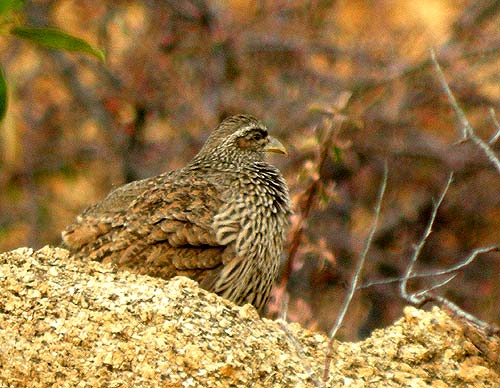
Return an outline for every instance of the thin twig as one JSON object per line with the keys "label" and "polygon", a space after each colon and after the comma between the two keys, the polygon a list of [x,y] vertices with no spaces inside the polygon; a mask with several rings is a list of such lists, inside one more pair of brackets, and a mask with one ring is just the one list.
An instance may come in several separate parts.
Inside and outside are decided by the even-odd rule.
{"label": "thin twig", "polygon": [[279,325],[285,333],[287,337],[293,345],[300,359],[303,360],[303,365],[310,378],[318,388],[324,388],[319,379],[317,375],[312,369],[310,365],[307,361],[307,357],[305,355],[302,347],[296,339],[293,334],[289,331],[287,325],[286,327],[286,322],[282,321],[278,321]]}
{"label": "thin twig", "polygon": [[415,265],[426,242],[432,231],[432,228],[438,211],[451,184],[453,180],[453,172],[449,176],[449,177],[446,185],[438,199],[438,201],[434,204],[431,216],[429,220],[424,233],[422,237],[414,249],[414,252],[407,267],[405,274],[400,284],[400,292],[403,298],[413,304],[417,305],[421,303],[420,298],[418,298],[413,294],[409,294],[407,290],[407,285],[408,281],[412,274]]}
{"label": "thin twig", "polygon": [[[472,251],[470,255],[468,256],[461,262],[452,267],[445,269],[428,271],[426,272],[414,273],[406,279],[410,280],[420,278],[433,277],[445,275],[455,272],[457,272],[463,268],[468,265],[478,257],[481,254],[500,251],[500,245],[491,246],[478,248]],[[395,277],[379,280],[371,281],[364,284],[358,287],[358,290],[365,289],[377,285],[391,284],[392,283],[401,282],[403,278],[401,277]]]}
{"label": "thin twig", "polygon": [[461,141],[466,141],[468,137],[468,128],[470,125],[463,111],[459,107],[457,110],[458,105],[456,100],[447,82],[439,64],[436,58],[435,50],[431,48],[430,50],[431,58],[441,85],[444,90],[460,121],[462,125],[462,137]]}
{"label": "thin twig", "polygon": [[[478,255],[486,253],[494,252],[500,250],[500,246],[496,245],[492,246],[477,248],[462,262],[454,266],[447,269],[433,272],[438,276],[449,274],[460,270],[471,263],[471,262],[475,260]],[[427,276],[431,276],[432,272],[424,274]]]}
{"label": "thin twig", "polygon": [[459,106],[446,80],[438,62],[435,53],[433,49],[431,49],[431,58],[441,85],[445,92],[452,106],[462,125],[462,139],[459,141],[464,142],[470,138],[486,155],[490,161],[498,171],[500,174],[500,161],[494,152],[489,146],[489,145],[476,135],[474,130],[463,111]]}
{"label": "thin twig", "polygon": [[289,301],[289,296],[285,288],[284,293],[282,299],[281,315],[281,319],[285,322],[287,321],[288,305]]}
{"label": "thin twig", "polygon": [[[358,79],[350,89],[353,93],[353,95],[357,96],[361,93],[365,93],[375,88],[380,87],[395,81],[414,76],[425,71],[433,64],[431,60],[426,58],[419,62],[410,64],[403,67],[397,72],[388,75],[382,78]],[[481,48],[463,52],[458,57],[447,59],[444,68],[454,61],[461,59],[468,59],[478,57],[484,58],[488,56],[497,56],[500,49],[498,42],[494,41],[490,48]],[[451,44],[447,43],[441,46],[446,49]]]}
{"label": "thin twig", "polygon": [[417,299],[432,291],[441,287],[453,280],[459,274],[452,274],[447,277],[447,278],[440,282],[434,285],[427,289],[418,291],[414,293],[414,295]]}
{"label": "thin twig", "polygon": [[329,334],[329,338],[330,338],[326,357],[323,377],[323,381],[326,381],[328,377],[333,353],[333,340],[344,319],[348,308],[352,300],[358,284],[367,255],[372,243],[373,238],[377,228],[383,199],[387,183],[388,171],[387,160],[384,164],[384,172],[374,214],[374,218],[370,232],[366,241],[364,249],[361,255],[351,282],[349,291],[344,301],[341,311],[337,316],[335,324]]}
{"label": "thin twig", "polygon": [[457,305],[449,300],[441,296],[434,295],[428,292],[424,296],[423,303],[432,302],[437,303],[442,306],[454,316],[462,319],[469,323],[471,323],[479,329],[480,329],[487,333],[497,334],[500,333],[500,330],[496,327],[488,323],[483,321],[471,314],[466,312]]}
{"label": "thin twig", "polygon": [[[421,290],[411,294],[407,292],[407,284],[410,278],[415,277],[413,270],[422,249],[429,237],[438,210],[452,181],[453,174],[450,174],[447,184],[438,200],[433,207],[432,213],[423,236],[414,249],[414,253],[407,268],[404,276],[400,284],[400,293],[403,298],[414,305],[421,306],[429,302],[434,302],[444,309],[459,322],[462,322],[467,338],[473,342],[491,361],[498,363],[498,357],[490,354],[492,348],[488,345],[491,341],[488,336],[500,334],[500,329],[489,324],[466,312],[452,302],[442,296],[434,295],[431,291],[442,286],[452,280],[458,271],[471,263],[479,254],[496,251],[500,251],[500,246],[492,246],[475,249],[466,259],[454,266],[445,270],[431,272],[431,275],[438,276],[451,274],[454,275],[425,290]],[[441,85],[445,92],[462,125],[462,141],[470,140],[484,152],[491,163],[500,173],[500,161],[489,145],[494,144],[500,137],[500,126],[495,116],[495,112],[491,109],[489,114],[497,131],[487,143],[477,136],[473,128],[455,99],[440,67],[433,50],[431,50],[431,58]]]}
{"label": "thin twig", "polygon": [[[498,329],[470,314],[464,311],[458,306],[444,297],[433,295],[431,291],[451,281],[454,276],[447,279],[425,290],[421,290],[412,294],[407,293],[407,282],[412,276],[413,269],[417,261],[421,251],[427,240],[430,234],[439,208],[453,180],[453,174],[450,174],[448,181],[439,198],[433,208],[432,213],[423,236],[415,248],[411,259],[400,285],[400,292],[403,298],[414,305],[420,306],[429,302],[435,302],[444,307],[453,315],[460,318],[486,332],[498,332]],[[438,275],[443,275],[458,271],[473,261],[479,254],[496,251],[500,251],[500,246],[489,246],[491,247],[478,248],[473,251],[464,261],[446,270],[434,272]]]}
{"label": "thin twig", "polygon": [[497,131],[496,132],[488,142],[488,144],[493,145],[500,137],[500,124],[497,119],[496,117],[496,113],[494,109],[495,108],[490,108],[489,111],[490,116],[493,123]]}

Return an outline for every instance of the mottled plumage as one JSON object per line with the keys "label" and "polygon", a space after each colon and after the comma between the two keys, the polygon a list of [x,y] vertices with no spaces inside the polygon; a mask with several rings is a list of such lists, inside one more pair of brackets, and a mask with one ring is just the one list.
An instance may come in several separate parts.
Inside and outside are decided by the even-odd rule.
{"label": "mottled plumage", "polygon": [[290,210],[287,185],[278,169],[264,161],[265,152],[287,153],[281,143],[267,134],[267,130],[263,123],[249,115],[237,115],[225,119],[209,137],[201,150],[189,164],[181,169],[124,185],[114,190],[101,202],[86,210],[62,234],[64,244],[77,256],[115,264],[120,268],[167,279],[177,275],[187,276],[198,281],[203,288],[216,293],[238,304],[251,303],[260,311],[265,307],[273,282],[276,278]]}

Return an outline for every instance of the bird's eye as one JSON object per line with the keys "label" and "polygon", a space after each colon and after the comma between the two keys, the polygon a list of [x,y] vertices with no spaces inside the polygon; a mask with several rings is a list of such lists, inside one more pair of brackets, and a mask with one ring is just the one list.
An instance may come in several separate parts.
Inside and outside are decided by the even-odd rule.
{"label": "bird's eye", "polygon": [[253,132],[252,137],[253,140],[257,141],[261,140],[267,136],[267,131],[266,131],[262,129],[258,129]]}
{"label": "bird's eye", "polygon": [[262,140],[267,138],[268,135],[267,130],[260,128],[252,128],[246,132],[236,139],[238,147],[242,149],[249,149],[253,150],[262,146]]}

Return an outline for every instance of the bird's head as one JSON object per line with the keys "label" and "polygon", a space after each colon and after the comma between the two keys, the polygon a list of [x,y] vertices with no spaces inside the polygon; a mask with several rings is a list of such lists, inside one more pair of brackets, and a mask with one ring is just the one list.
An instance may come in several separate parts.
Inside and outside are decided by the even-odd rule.
{"label": "bird's head", "polygon": [[261,121],[250,115],[236,115],[224,119],[209,137],[197,157],[210,158],[219,158],[229,159],[236,163],[237,160],[248,161],[263,160],[265,152],[270,152],[279,153],[287,155],[285,147],[275,138],[269,135],[267,128]]}

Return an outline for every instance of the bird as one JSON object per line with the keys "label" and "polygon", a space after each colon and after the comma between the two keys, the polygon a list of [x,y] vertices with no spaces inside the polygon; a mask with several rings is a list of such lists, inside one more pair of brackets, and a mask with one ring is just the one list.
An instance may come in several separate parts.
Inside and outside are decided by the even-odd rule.
{"label": "bird", "polygon": [[87,258],[115,265],[117,269],[168,279],[177,276],[186,276],[198,282],[201,287],[239,305],[252,304],[261,315],[268,301],[272,287],[277,278],[291,212],[289,189],[281,171],[265,160],[266,154],[272,152],[287,155],[287,151],[281,142],[270,135],[264,123],[251,115],[239,114],[225,119],[211,132],[202,148],[185,167],[118,187],[112,191],[100,202],[88,208],[62,232],[63,245],[77,258]]}

